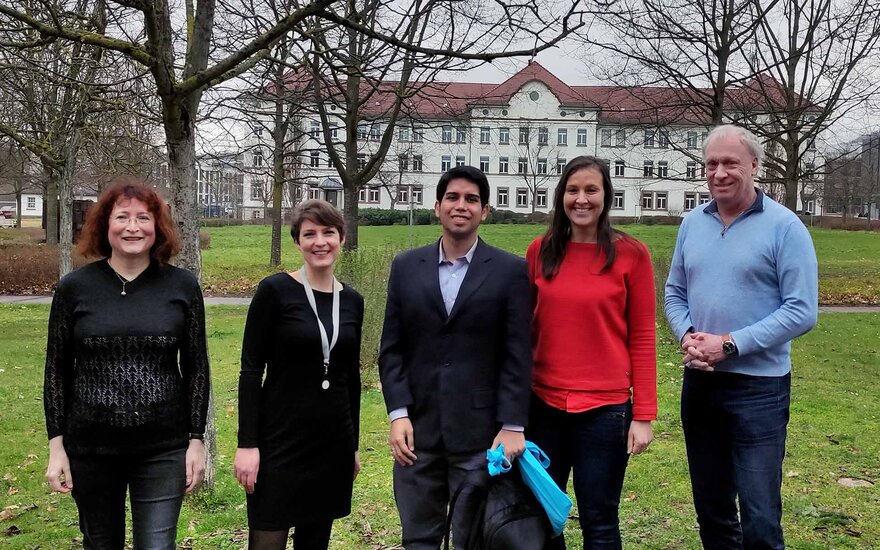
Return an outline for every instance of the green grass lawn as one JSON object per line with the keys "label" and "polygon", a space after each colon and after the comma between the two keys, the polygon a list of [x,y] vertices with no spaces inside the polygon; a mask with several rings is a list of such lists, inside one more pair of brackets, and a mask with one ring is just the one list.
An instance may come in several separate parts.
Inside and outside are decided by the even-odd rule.
{"label": "green grass lawn", "polygon": [[[877,347],[880,314],[822,314],[817,328],[794,343],[793,395],[784,484],[784,524],[790,549],[880,548],[880,494],[877,487],[845,488],[837,483],[840,477],[880,480],[880,441],[877,430],[880,414],[880,358]],[[75,509],[71,497],[49,493],[43,480],[47,451],[42,405],[42,380],[48,306],[0,305],[0,458],[0,498],[11,517],[0,521],[0,529],[9,532],[14,525],[20,534],[2,537],[0,546],[12,549],[64,549],[76,547],[78,532]],[[678,411],[681,371],[675,342],[662,327],[658,350],[659,418],[655,425],[656,439],[648,452],[631,460],[620,511],[625,545],[631,548],[699,548]],[[237,549],[244,547],[246,520],[243,495],[230,472],[235,445],[238,362],[245,307],[208,307],[208,329],[218,428],[217,480],[214,489],[186,499],[178,533],[184,548]],[[387,424],[373,366],[368,366],[363,400],[361,440],[362,472],[356,483],[352,515],[335,523],[332,549],[378,550],[399,544],[399,526],[391,492],[391,461],[386,446]],[[523,232],[502,245],[512,250],[528,239],[528,227],[515,228]],[[571,548],[580,548],[575,520],[570,520],[566,533]],[[433,232],[421,229],[413,237],[417,243],[433,239]],[[374,244],[383,242],[383,232],[366,232]],[[497,242],[495,236],[489,227],[485,237]]]}
{"label": "green grass lawn", "polygon": [[[880,234],[869,232],[811,229],[819,260],[820,280],[820,301],[824,304],[880,304]],[[203,279],[206,292],[217,294],[251,294],[259,280],[276,270],[268,268],[270,228],[266,226],[231,226],[206,229],[212,237],[211,248],[203,251]],[[359,229],[360,249],[368,251],[385,251],[384,256],[390,258],[393,252],[430,242],[439,237],[439,226],[396,226],[380,227],[366,226]],[[481,235],[488,243],[523,256],[529,243],[546,229],[542,225],[485,225],[480,230]],[[677,233],[677,226],[626,225],[620,229],[644,241],[659,264],[669,263]],[[283,265],[288,269],[299,267],[300,258],[286,229],[283,240]]]}

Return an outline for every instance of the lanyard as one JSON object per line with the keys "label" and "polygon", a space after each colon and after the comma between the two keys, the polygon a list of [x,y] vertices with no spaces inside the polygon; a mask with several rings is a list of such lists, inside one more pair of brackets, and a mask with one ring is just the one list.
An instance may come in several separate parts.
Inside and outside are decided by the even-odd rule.
{"label": "lanyard", "polygon": [[309,282],[304,266],[299,271],[306,295],[317,322],[321,338],[323,358],[324,378],[321,385],[322,389],[326,390],[331,386],[328,377],[328,372],[330,360],[330,354],[337,342],[339,333],[340,315],[340,294],[339,285],[334,276],[333,283],[332,314],[332,337],[328,338],[326,330],[318,314],[314,292]]}

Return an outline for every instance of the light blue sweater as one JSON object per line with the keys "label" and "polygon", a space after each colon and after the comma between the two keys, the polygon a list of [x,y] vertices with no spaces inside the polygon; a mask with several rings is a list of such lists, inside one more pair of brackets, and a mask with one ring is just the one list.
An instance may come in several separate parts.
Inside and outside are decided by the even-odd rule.
{"label": "light blue sweater", "polygon": [[801,221],[789,210],[766,196],[759,190],[756,202],[725,229],[714,201],[695,209],[684,219],[679,231],[665,290],[665,314],[679,342],[689,329],[721,335],[731,333],[740,355],[718,363],[714,370],[758,376],[783,376],[791,370],[790,341],[810,330],[816,324],[818,308],[818,280],[816,255],[810,235]]}

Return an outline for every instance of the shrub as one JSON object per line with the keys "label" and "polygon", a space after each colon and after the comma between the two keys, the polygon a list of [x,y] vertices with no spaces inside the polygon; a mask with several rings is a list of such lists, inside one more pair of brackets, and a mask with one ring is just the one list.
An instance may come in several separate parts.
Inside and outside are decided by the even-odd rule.
{"label": "shrub", "polygon": [[854,231],[869,231],[880,232],[880,220],[871,220],[869,225],[868,219],[851,216],[848,216],[845,221],[841,216],[805,216],[801,215],[799,217],[805,225],[809,226],[833,229],[840,229]]}
{"label": "shrub", "polygon": [[208,232],[199,230],[199,246],[200,250],[204,250],[210,248],[211,244],[211,236]]}
{"label": "shrub", "polygon": [[406,224],[408,220],[408,213],[404,211],[390,209],[368,208],[358,210],[358,221],[359,225],[372,226],[385,226]]}
{"label": "shrub", "polygon": [[517,224],[526,223],[526,214],[519,213],[508,210],[500,210],[490,206],[489,215],[484,223],[495,224]]}
{"label": "shrub", "polygon": [[[8,245],[4,243],[0,248],[0,294],[32,294],[49,293],[54,289],[59,277],[59,249],[57,245],[35,244],[20,244]],[[75,268],[83,265],[88,262],[79,255],[74,253],[73,263]]]}

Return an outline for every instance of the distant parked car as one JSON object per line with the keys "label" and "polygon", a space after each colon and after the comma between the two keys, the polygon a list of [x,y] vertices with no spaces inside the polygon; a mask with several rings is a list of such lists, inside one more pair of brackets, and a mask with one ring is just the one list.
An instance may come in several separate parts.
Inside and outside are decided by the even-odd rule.
{"label": "distant parked car", "polygon": [[15,218],[16,210],[15,206],[5,205],[0,207],[0,217],[7,218]]}

